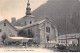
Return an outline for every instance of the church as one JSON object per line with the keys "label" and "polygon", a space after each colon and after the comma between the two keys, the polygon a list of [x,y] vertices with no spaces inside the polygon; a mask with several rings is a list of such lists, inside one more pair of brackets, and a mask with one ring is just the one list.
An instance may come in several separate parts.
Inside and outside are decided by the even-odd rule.
{"label": "church", "polygon": [[[43,20],[39,21],[35,21],[35,17],[32,15],[30,5],[29,0],[28,1],[26,11],[26,16],[23,17],[17,20],[15,19],[17,18],[12,18],[12,25],[13,25],[17,28],[21,27],[21,29],[23,29],[27,31],[29,28],[34,34],[34,41],[38,43],[47,43],[49,41],[57,41],[58,32],[56,27],[52,25],[52,22],[47,18]],[[19,28],[19,30],[20,30],[20,29]]]}
{"label": "church", "polygon": [[[44,43],[52,42],[53,41],[57,42],[58,39],[57,38],[58,37],[58,31],[57,31],[57,28],[55,27],[55,25],[52,25],[52,22],[49,20],[49,18],[46,18],[46,19],[40,21],[35,21],[35,16],[32,15],[32,13],[31,13],[30,3],[29,3],[29,0],[28,0],[28,3],[27,2],[26,15],[24,17],[20,18],[20,19],[16,20],[16,18],[11,18],[11,23],[10,23],[14,28],[10,30],[16,29],[15,32],[14,31],[12,35],[14,35],[17,34],[16,36],[18,36],[17,32],[18,33],[18,31],[20,31],[20,30],[25,30],[27,34],[28,33],[27,31],[29,30],[32,31],[33,34],[35,35],[33,37],[34,38],[34,42],[39,43],[39,44],[41,43],[44,44]],[[16,30],[18,30],[16,31]],[[3,29],[2,29],[3,30]],[[6,31],[5,32],[6,32]],[[16,32],[16,33],[15,32]]]}

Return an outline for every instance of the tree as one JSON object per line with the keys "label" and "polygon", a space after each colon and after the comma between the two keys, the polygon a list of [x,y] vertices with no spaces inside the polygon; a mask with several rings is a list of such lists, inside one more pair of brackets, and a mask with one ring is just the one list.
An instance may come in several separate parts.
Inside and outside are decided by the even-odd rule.
{"label": "tree", "polygon": [[73,24],[74,28],[76,28],[78,34],[80,31],[80,23],[79,25],[80,21],[80,12],[78,11],[77,11],[72,14],[71,23]]}
{"label": "tree", "polygon": [[4,43],[6,38],[7,38],[7,36],[5,32],[1,37],[2,39],[3,44]]}
{"label": "tree", "polygon": [[30,46],[35,42],[32,40],[28,40],[27,45]]}
{"label": "tree", "polygon": [[33,32],[31,32],[33,31],[29,29],[28,32],[29,38],[33,38],[34,36]]}
{"label": "tree", "polygon": [[21,30],[18,32],[18,36],[25,37],[27,37],[27,32],[25,30]]}

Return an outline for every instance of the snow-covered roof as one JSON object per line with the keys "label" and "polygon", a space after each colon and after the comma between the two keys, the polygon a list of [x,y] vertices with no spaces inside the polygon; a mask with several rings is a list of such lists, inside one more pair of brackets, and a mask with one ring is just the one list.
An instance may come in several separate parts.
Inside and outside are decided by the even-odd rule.
{"label": "snow-covered roof", "polygon": [[35,17],[32,15],[27,15],[27,17]]}
{"label": "snow-covered roof", "polygon": [[23,29],[23,27],[19,26],[13,26],[19,30]]}
{"label": "snow-covered roof", "polygon": [[8,38],[15,39],[32,39],[34,38],[30,38],[18,37],[10,37]]}

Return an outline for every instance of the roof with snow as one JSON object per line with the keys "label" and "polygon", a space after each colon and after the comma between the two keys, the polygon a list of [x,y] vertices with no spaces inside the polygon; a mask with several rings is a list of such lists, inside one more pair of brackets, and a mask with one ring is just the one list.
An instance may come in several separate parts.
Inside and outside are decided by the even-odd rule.
{"label": "roof with snow", "polygon": [[23,29],[23,27],[19,26],[13,26],[19,30]]}
{"label": "roof with snow", "polygon": [[18,37],[8,37],[11,39],[32,39],[34,38],[30,38]]}

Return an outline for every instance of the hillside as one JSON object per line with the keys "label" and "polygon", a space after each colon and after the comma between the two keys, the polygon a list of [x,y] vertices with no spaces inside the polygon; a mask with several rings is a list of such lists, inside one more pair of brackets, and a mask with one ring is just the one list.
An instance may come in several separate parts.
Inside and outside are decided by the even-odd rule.
{"label": "hillside", "polygon": [[[47,17],[48,17],[57,28],[60,34],[73,33],[79,33],[80,32],[79,27],[78,23],[77,25],[78,22],[75,22],[75,19],[79,21],[79,16],[77,19],[76,17],[78,16],[75,17],[74,13],[78,13],[76,12],[80,10],[77,10],[79,6],[79,1],[77,0],[48,0],[47,3],[46,3],[42,5],[31,13],[35,16],[36,21],[41,20]],[[73,19],[73,17],[74,17],[74,18]]]}

